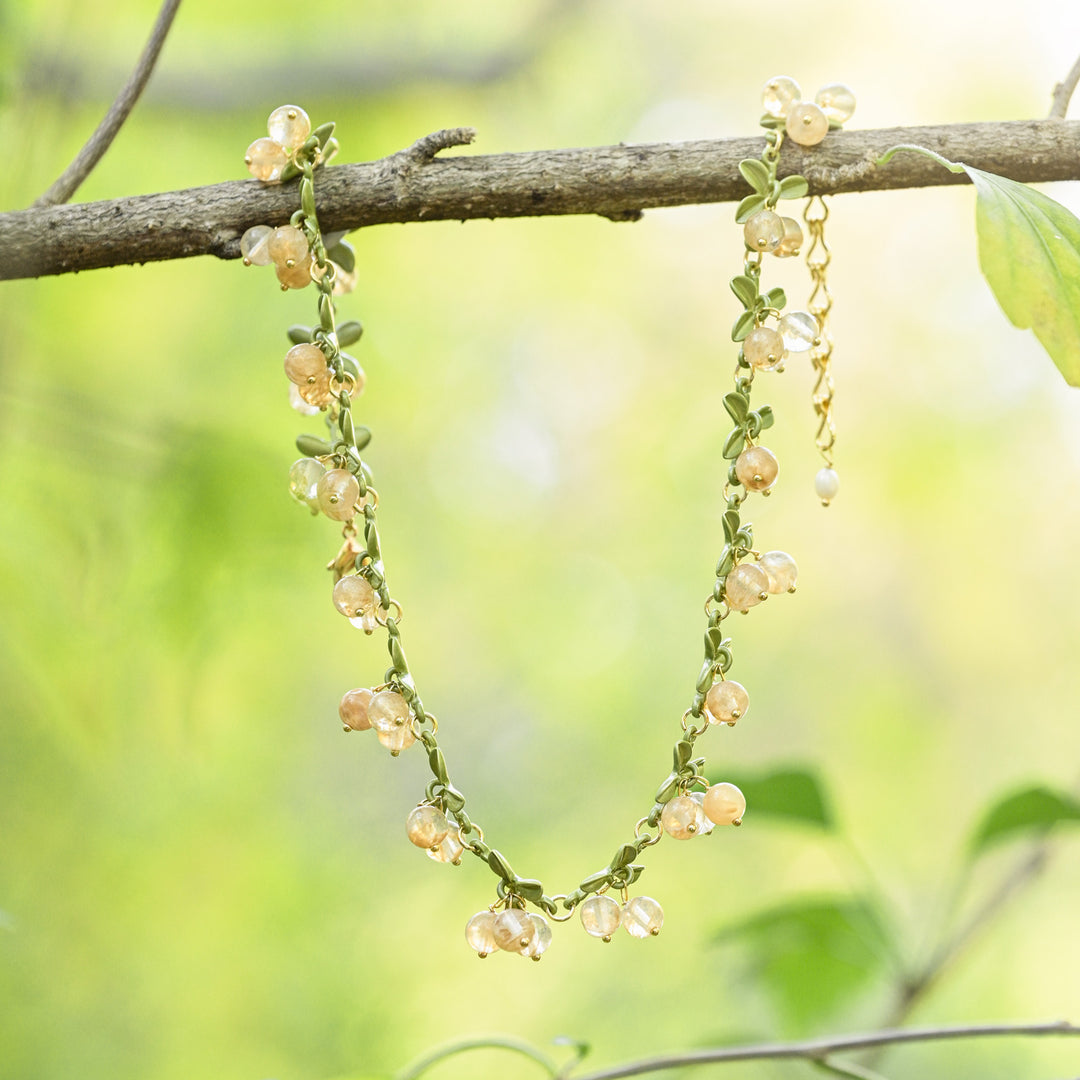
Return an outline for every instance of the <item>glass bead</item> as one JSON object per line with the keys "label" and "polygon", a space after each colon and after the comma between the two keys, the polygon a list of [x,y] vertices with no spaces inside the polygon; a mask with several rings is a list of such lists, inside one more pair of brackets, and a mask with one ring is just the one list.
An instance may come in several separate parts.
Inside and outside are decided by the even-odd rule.
{"label": "glass bead", "polygon": [[[457,829],[451,829],[437,848],[428,850],[427,854],[433,861],[455,865],[459,865],[465,849]],[[411,735],[411,729],[398,729],[402,730],[409,730]]]}
{"label": "glass bead", "polygon": [[341,578],[334,586],[332,596],[334,605],[339,612],[351,620],[375,609],[376,599],[374,590],[365,578],[359,575],[348,575]]}
{"label": "glass bead", "polygon": [[788,553],[781,551],[770,551],[763,554],[758,561],[758,566],[764,570],[769,581],[768,591],[774,595],[786,592],[794,592],[796,587],[798,570],[795,560]]}
{"label": "glass bead", "polygon": [[753,214],[744,224],[744,241],[747,248],[752,251],[771,252],[778,248],[784,236],[784,226],[781,216],[768,209]]}
{"label": "glass bead", "polygon": [[759,326],[751,330],[743,342],[743,354],[747,362],[756,369],[764,371],[772,371],[781,367],[786,356],[784,341],[780,333],[768,327]]}
{"label": "glass bead", "polygon": [[301,289],[311,284],[312,280],[311,274],[312,258],[310,254],[292,267],[279,264],[275,264],[275,272],[279,281],[285,289]]}
{"label": "glass bead", "polygon": [[778,462],[774,454],[763,446],[754,446],[746,449],[737,458],[735,464],[735,474],[740,483],[750,491],[764,491],[770,489],[776,481],[778,474]]}
{"label": "glass bead", "polygon": [[536,933],[529,945],[521,951],[521,955],[526,956],[534,960],[538,961],[551,944],[553,936],[551,928],[547,920],[539,914],[533,913],[528,916],[536,928]]}
{"label": "glass bead", "polygon": [[621,923],[622,915],[621,907],[615,899],[606,895],[588,897],[579,907],[579,915],[583,926],[588,934],[609,941]]}
{"label": "glass bead", "polygon": [[359,279],[357,270],[355,268],[351,271],[346,271],[341,267],[334,263],[336,272],[332,291],[334,296],[348,295],[356,289]]}
{"label": "glass bead", "polygon": [[804,240],[802,228],[796,219],[785,216],[781,218],[784,228],[784,233],[780,243],[773,253],[777,257],[784,258],[798,255]]}
{"label": "glass bead", "polygon": [[284,266],[288,268],[301,264],[308,258],[310,249],[307,238],[301,230],[291,225],[286,225],[277,228],[269,239],[267,245],[271,260],[279,267]]}
{"label": "glass bead", "polygon": [[403,750],[411,746],[417,740],[410,726],[405,726],[388,732],[384,731],[376,731],[377,737],[381,744],[389,750],[392,756],[396,756]]}
{"label": "glass bead", "polygon": [[468,944],[483,958],[496,951],[498,947],[495,940],[494,931],[495,913],[485,910],[474,915],[467,924],[465,934]]}
{"label": "glass bead", "polygon": [[289,471],[289,486],[290,494],[298,501],[309,506],[316,498],[318,482],[326,472],[325,467],[314,458],[304,457],[294,462]]}
{"label": "glass bead", "polygon": [[725,585],[725,599],[730,609],[742,612],[747,611],[767,598],[769,581],[767,574],[755,562],[740,563],[727,574]]}
{"label": "glass bead", "polygon": [[301,343],[290,348],[284,359],[284,370],[287,378],[296,385],[313,384],[328,376],[329,370],[324,353],[318,346],[308,343]]}
{"label": "glass bead", "polygon": [[804,146],[812,146],[822,142],[829,130],[829,122],[825,114],[819,106],[810,102],[799,101],[792,106],[786,115],[786,129],[789,136],[795,143]]}
{"label": "glass bead", "polygon": [[699,831],[698,835],[705,836],[710,835],[714,828],[714,823],[710,821],[703,811],[704,796],[704,792],[700,791],[694,791],[689,796],[702,810],[699,822]]}
{"label": "glass bead", "polygon": [[537,933],[537,927],[526,912],[517,908],[509,908],[496,915],[493,928],[495,941],[499,948],[511,952],[521,952],[529,947]]}
{"label": "glass bead", "polygon": [[272,260],[269,253],[268,242],[274,231],[272,227],[265,225],[256,225],[245,231],[241,238],[240,245],[241,254],[245,265],[265,266],[270,264]]}
{"label": "glass bead", "polygon": [[244,161],[250,172],[258,179],[265,182],[277,181],[288,163],[288,156],[281,144],[271,138],[260,138],[251,143],[246,152]]}
{"label": "glass bead", "polygon": [[299,387],[295,384],[290,382],[288,394],[291,407],[300,414],[307,416],[318,415],[321,410],[319,406],[310,404],[304,400],[299,391]]}
{"label": "glass bead", "polygon": [[815,477],[815,492],[824,505],[828,505],[838,493],[839,487],[839,478],[837,472],[829,466],[819,470]]}
{"label": "glass bead", "polygon": [[310,119],[303,109],[294,105],[284,105],[275,109],[268,118],[268,130],[270,137],[290,151],[294,151],[303,145],[311,131]]}
{"label": "glass bead", "polygon": [[800,353],[811,350],[820,338],[820,328],[814,316],[804,311],[792,311],[780,318],[777,329],[782,336],[787,352]]}
{"label": "glass bead", "polygon": [[375,695],[368,707],[368,716],[372,727],[379,733],[391,733],[404,729],[411,729],[412,714],[404,697],[393,690],[383,690]]}
{"label": "glass bead", "polygon": [[374,695],[370,689],[358,688],[349,691],[343,696],[339,705],[339,716],[344,726],[350,730],[362,731],[372,728],[368,714],[368,707]]}
{"label": "glass bead", "polygon": [[834,83],[822,87],[815,96],[815,101],[830,122],[842,124],[849,120],[855,111],[856,101],[854,93],[847,85],[840,83]]}
{"label": "glass bead", "polygon": [[422,805],[413,809],[408,816],[406,826],[408,839],[416,846],[428,849],[438,848],[449,832],[450,827],[446,817],[436,806]]}
{"label": "glass bead", "polygon": [[716,825],[740,824],[746,808],[746,800],[739,788],[730,783],[723,782],[713,785],[704,793],[704,812]]}
{"label": "glass bead", "polygon": [[[374,607],[357,616],[350,617],[349,621],[355,627],[370,635],[374,632],[379,623]],[[385,612],[379,609],[381,615],[385,616]]]}
{"label": "glass bead", "polygon": [[721,723],[732,724],[747,714],[749,706],[748,692],[739,682],[732,680],[723,680],[714,684],[706,694],[705,705],[710,722],[717,724]]}
{"label": "glass bead", "polygon": [[628,901],[622,910],[621,921],[622,925],[632,937],[640,939],[658,935],[663,925],[663,912],[659,903],[648,896],[635,896]]}
{"label": "glass bead", "polygon": [[347,521],[354,517],[356,505],[360,497],[359,484],[354,475],[345,469],[331,469],[318,481],[317,492],[319,507],[325,515],[334,520]]}
{"label": "glass bead", "polygon": [[329,370],[313,383],[307,383],[296,385],[297,393],[300,399],[317,412],[330,403],[334,397],[331,375]]}
{"label": "glass bead", "polygon": [[791,77],[779,76],[770,79],[764,86],[762,92],[762,102],[766,113],[771,116],[782,117],[786,115],[791,105],[801,98],[801,88]]}
{"label": "glass bead", "polygon": [[698,835],[700,828],[699,816],[702,812],[701,807],[689,796],[682,795],[673,798],[665,804],[661,817],[661,824],[666,832],[676,839],[689,839]]}

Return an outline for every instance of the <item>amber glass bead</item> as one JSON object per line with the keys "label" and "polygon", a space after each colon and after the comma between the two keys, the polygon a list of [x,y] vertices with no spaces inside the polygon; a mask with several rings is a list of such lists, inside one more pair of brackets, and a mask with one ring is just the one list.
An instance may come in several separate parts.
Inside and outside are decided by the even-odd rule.
{"label": "amber glass bead", "polygon": [[345,575],[334,585],[332,597],[334,605],[340,613],[350,619],[354,619],[368,612],[373,612],[376,605],[376,598],[374,590],[365,578],[359,575]]}
{"label": "amber glass bead", "polygon": [[820,107],[814,103],[799,101],[790,108],[786,117],[786,129],[789,136],[795,143],[804,146],[812,146],[822,142],[829,130],[829,121]]}
{"label": "amber glass bead", "polygon": [[354,475],[345,469],[331,469],[318,481],[317,492],[319,506],[324,514],[334,520],[343,521],[350,520],[355,514],[355,508],[360,496],[359,484]]}
{"label": "amber glass bead", "polygon": [[704,798],[704,792],[700,791],[695,791],[690,793],[688,797],[692,799],[698,806],[701,810],[699,817],[699,836],[706,836],[711,834],[714,828],[714,823],[705,815],[703,810]]}
{"label": "amber glass bead", "polygon": [[751,330],[743,342],[743,354],[747,362],[757,370],[772,371],[782,367],[786,354],[783,337],[776,330],[763,326],[759,326]]}
{"label": "amber glass bead", "polygon": [[763,554],[758,561],[758,565],[764,570],[769,580],[768,590],[772,595],[795,591],[798,574],[798,569],[795,561],[787,552],[777,551],[770,551]]}
{"label": "amber glass bead", "polygon": [[764,86],[762,92],[762,102],[766,113],[775,117],[781,117],[786,115],[792,105],[801,98],[801,90],[797,82],[787,76],[778,76],[770,79]]}
{"label": "amber glass bead", "polygon": [[[437,848],[427,850],[428,857],[437,862],[455,865],[459,865],[465,849],[457,829],[450,830]],[[411,735],[411,729],[398,729],[402,730],[409,730]]]}
{"label": "amber glass bead", "polygon": [[270,138],[260,138],[251,143],[246,152],[244,161],[250,172],[258,179],[265,182],[277,181],[288,163],[288,156],[281,144]]}
{"label": "amber glass bead", "polygon": [[306,383],[299,385],[293,384],[296,388],[299,398],[312,408],[319,411],[333,400],[334,396],[332,379],[329,370],[313,383]]}
{"label": "amber glass bead", "polygon": [[739,788],[733,784],[724,782],[713,785],[706,791],[704,801],[704,812],[716,825],[740,824],[746,808],[746,800]]}
{"label": "amber glass bead", "polygon": [[416,846],[430,850],[439,848],[449,831],[450,827],[444,814],[436,806],[422,805],[415,808],[408,816],[406,826],[408,839]]}
{"label": "amber glass bead", "polygon": [[276,276],[284,289],[300,289],[312,284],[311,270],[312,260],[310,254],[305,258],[301,260],[291,267],[275,263]]}
{"label": "amber glass bead", "polygon": [[688,796],[681,795],[673,798],[665,804],[661,817],[661,824],[666,832],[676,839],[689,839],[698,835],[700,830],[699,817],[702,811],[696,802]]}
{"label": "amber glass bead", "polygon": [[308,343],[300,343],[289,349],[284,360],[284,368],[287,378],[293,383],[298,385],[313,384],[329,375],[329,370],[324,353],[318,346]]}
{"label": "amber glass bead", "polygon": [[309,256],[309,243],[303,231],[291,225],[286,225],[276,228],[268,241],[268,251],[273,262],[279,267],[291,268],[304,262]]}
{"label": "amber glass bead", "polygon": [[622,912],[619,903],[613,898],[607,895],[589,897],[579,905],[579,916],[583,926],[588,934],[609,941],[621,924]]}
{"label": "amber glass bead", "polygon": [[747,713],[749,706],[748,691],[736,680],[723,680],[714,684],[706,694],[705,705],[709,720],[713,723],[733,724]]}
{"label": "amber glass bead", "polygon": [[[288,392],[290,406],[296,411],[302,415],[309,416],[318,415],[321,410],[319,406],[306,402],[300,392],[300,388],[295,384],[290,382]],[[326,389],[329,390],[329,384]]]}
{"label": "amber glass bead", "polygon": [[483,958],[496,951],[498,947],[494,935],[495,913],[485,910],[474,915],[467,924],[465,934],[468,944]]}
{"label": "amber glass bead", "polygon": [[294,462],[289,471],[289,491],[297,501],[309,506],[317,500],[317,484],[327,470],[319,461],[309,457],[304,457]]}
{"label": "amber glass bead", "polygon": [[[390,731],[377,731],[376,735],[380,743],[389,750],[392,756],[396,756],[403,750],[411,746],[416,740],[410,724]],[[443,841],[443,848],[447,844],[447,840]],[[442,861],[455,861],[451,859]]]}
{"label": "amber glass bead", "polygon": [[804,240],[802,228],[797,220],[784,215],[781,219],[784,227],[784,232],[780,243],[773,253],[778,257],[783,258],[797,256],[799,253]]}
{"label": "amber glass bead", "polygon": [[737,458],[735,464],[735,474],[740,483],[750,491],[765,491],[772,487],[778,477],[778,461],[771,451],[762,446],[754,446],[746,449]]}
{"label": "amber glass bead", "polygon": [[768,597],[769,580],[767,575],[756,563],[744,562],[733,568],[727,576],[725,584],[725,600],[732,610],[744,612],[755,606]]}
{"label": "amber glass bead", "polygon": [[780,216],[767,208],[752,215],[744,224],[744,244],[751,251],[774,252],[783,240],[784,232],[783,222]]}
{"label": "amber glass bead", "polygon": [[499,948],[506,951],[520,953],[529,947],[537,933],[536,925],[525,911],[515,908],[509,908],[496,915],[493,928],[495,941]]}
{"label": "amber glass bead", "polygon": [[391,733],[398,730],[410,728],[412,715],[407,702],[403,696],[392,690],[383,690],[375,695],[368,707],[368,716],[372,727],[379,733]]}
{"label": "amber glass bead", "polygon": [[368,714],[368,707],[374,695],[370,689],[358,688],[349,691],[343,696],[339,705],[339,716],[346,729],[359,731],[371,729],[371,724]]}
{"label": "amber glass bead", "polygon": [[270,137],[276,141],[289,151],[294,152],[301,147],[311,132],[311,124],[307,113],[300,106],[284,105],[272,111],[268,119],[268,130]]}
{"label": "amber glass bead", "polygon": [[658,935],[663,925],[663,912],[659,903],[648,896],[637,896],[630,899],[622,908],[621,924],[632,937],[640,939]]}
{"label": "amber glass bead", "polygon": [[245,231],[241,238],[240,247],[242,258],[245,265],[256,265],[260,266],[269,265],[272,260],[269,253],[268,242],[274,231],[272,227],[264,225],[256,225]]}
{"label": "amber glass bead", "polygon": [[856,101],[854,93],[846,84],[836,83],[823,86],[815,96],[815,102],[822,110],[829,122],[842,124],[849,120],[855,111]]}

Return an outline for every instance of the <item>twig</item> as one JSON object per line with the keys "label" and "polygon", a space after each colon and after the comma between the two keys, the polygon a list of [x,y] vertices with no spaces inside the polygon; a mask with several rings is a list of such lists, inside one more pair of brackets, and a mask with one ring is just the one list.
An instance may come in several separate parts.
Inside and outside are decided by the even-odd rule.
{"label": "twig", "polygon": [[[577,214],[595,214],[632,221],[642,209],[739,200],[749,189],[737,170],[740,159],[759,156],[764,142],[756,138],[613,146],[509,154],[438,157],[403,174],[397,154],[376,162],[326,168],[318,184],[319,216],[327,231],[338,231],[385,223]],[[224,258],[239,257],[239,237],[250,225],[285,223],[299,204],[296,184],[266,186],[250,179],[176,192],[0,214],[0,280],[209,254]],[[872,162],[897,143],[916,143],[942,155],[1023,182],[1080,179],[1080,122],[1044,120],[837,132],[819,146],[807,149],[785,143],[778,174],[800,173],[808,178],[812,194],[909,188],[969,182],[966,176],[955,176],[920,155],[906,155],[881,168]]]}
{"label": "twig", "polygon": [[558,1067],[553,1060],[541,1051],[527,1042],[507,1037],[492,1036],[461,1040],[438,1048],[423,1056],[398,1073],[394,1080],[415,1080],[434,1065],[451,1056],[480,1049],[501,1049],[521,1054],[535,1061],[545,1069],[549,1077],[558,1076]]}
{"label": "twig", "polygon": [[37,208],[66,203],[89,174],[109,147],[137,101],[150,77],[181,0],[164,0],[150,37],[131,75],[96,130],[61,175],[31,206]]}
{"label": "twig", "polygon": [[1055,86],[1053,93],[1053,102],[1048,117],[1052,119],[1064,119],[1072,96],[1080,80],[1080,58],[1078,58],[1066,78]]}
{"label": "twig", "polygon": [[882,1075],[869,1068],[850,1062],[841,1062],[828,1057],[813,1061],[815,1065],[823,1071],[850,1078],[850,1080],[886,1080]]}
{"label": "twig", "polygon": [[432,160],[442,150],[473,143],[477,134],[476,129],[469,127],[459,127],[457,128],[440,130],[416,140],[413,145],[397,155],[414,165],[422,165]]}
{"label": "twig", "polygon": [[874,1074],[845,1063],[842,1067],[831,1057],[838,1053],[851,1052],[879,1046],[974,1038],[1014,1036],[1080,1036],[1080,1027],[1064,1021],[1036,1024],[990,1024],[887,1030],[866,1034],[797,1042],[711,1049],[659,1056],[586,1074],[575,1075],[573,1080],[612,1080],[670,1069],[738,1061],[794,1059],[804,1060],[836,1070],[847,1067],[847,1076],[873,1078]]}

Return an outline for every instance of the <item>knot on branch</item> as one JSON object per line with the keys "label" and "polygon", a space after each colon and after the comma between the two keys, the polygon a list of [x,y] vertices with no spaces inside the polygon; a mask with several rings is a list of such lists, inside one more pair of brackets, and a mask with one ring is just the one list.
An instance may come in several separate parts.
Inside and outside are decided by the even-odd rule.
{"label": "knot on branch", "polygon": [[431,161],[440,151],[454,147],[474,143],[477,134],[476,129],[468,126],[448,129],[442,129],[422,137],[414,142],[410,147],[394,155],[407,168],[421,166]]}

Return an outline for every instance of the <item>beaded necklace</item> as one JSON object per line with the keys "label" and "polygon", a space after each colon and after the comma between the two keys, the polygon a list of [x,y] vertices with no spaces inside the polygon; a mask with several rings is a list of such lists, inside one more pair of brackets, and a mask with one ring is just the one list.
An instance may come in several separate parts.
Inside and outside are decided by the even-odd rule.
{"label": "beaded necklace", "polygon": [[825,281],[824,203],[812,199],[805,215],[812,239],[808,260],[814,283],[810,311],[781,312],[787,302],[782,289],[760,290],[763,255],[797,256],[804,237],[797,220],[775,213],[778,200],[804,197],[809,186],[802,176],[776,177],[784,134],[803,146],[813,146],[851,116],[855,97],[841,84],[825,87],[808,103],[794,80],[777,76],[763,90],[765,145],[761,158],[743,160],[739,169],[753,190],[738,206],[735,220],[743,225],[746,253],[742,272],[729,283],[744,309],[732,328],[732,340],[741,344],[732,388],[722,402],[734,425],[721,447],[727,470],[722,548],[705,608],[704,656],[690,704],[682,715],[671,768],[657,789],[651,807],[605,865],[566,893],[548,894],[540,880],[519,876],[502,853],[485,843],[484,830],[466,813],[466,798],[453,783],[437,736],[439,723],[423,703],[407,660],[401,632],[403,609],[390,590],[378,529],[379,498],[368,463],[361,457],[372,433],[353,421],[352,405],[365,386],[365,372],[344,348],[361,339],[359,322],[337,323],[335,298],[356,287],[355,254],[342,235],[324,236],[318,223],[313,173],[337,151],[332,122],[315,129],[299,106],[283,105],[269,116],[267,137],[252,142],[244,160],[254,177],[271,184],[299,176],[300,207],[285,226],[253,226],[240,240],[245,265],[274,265],[282,289],[317,286],[319,322],[315,327],[291,327],[284,364],[292,406],[303,415],[325,415],[329,438],[303,434],[296,441],[302,456],[289,470],[289,489],[298,502],[342,524],[342,544],[328,566],[333,576],[332,600],[336,610],[367,635],[385,630],[391,664],[381,684],[346,691],[338,712],[346,732],[371,731],[393,757],[418,744],[427,755],[432,778],[406,822],[407,838],[437,863],[459,865],[466,852],[486,863],[497,879],[495,902],[467,920],[466,941],[482,957],[500,949],[539,960],[552,940],[550,921],[567,921],[577,911],[587,934],[609,942],[621,926],[634,938],[656,937],[664,923],[661,905],[648,895],[629,895],[643,873],[642,854],[666,834],[680,841],[711,834],[716,825],[740,825],[747,801],[731,782],[709,784],[695,744],[714,725],[734,726],[750,707],[748,691],[727,675],[733,663],[732,645],[721,624],[734,611],[745,613],[772,595],[795,591],[798,567],[787,552],[755,550],[752,525],[742,519],[742,507],[752,493],[769,494],[778,478],[778,459],[758,439],[775,421],[770,406],[750,407],[756,373],[782,371],[788,355],[808,352],[818,377],[813,400],[820,422],[817,443],[826,463],[815,479],[815,491],[826,505],[839,490],[832,465],[830,346],[826,323],[831,301]]}

